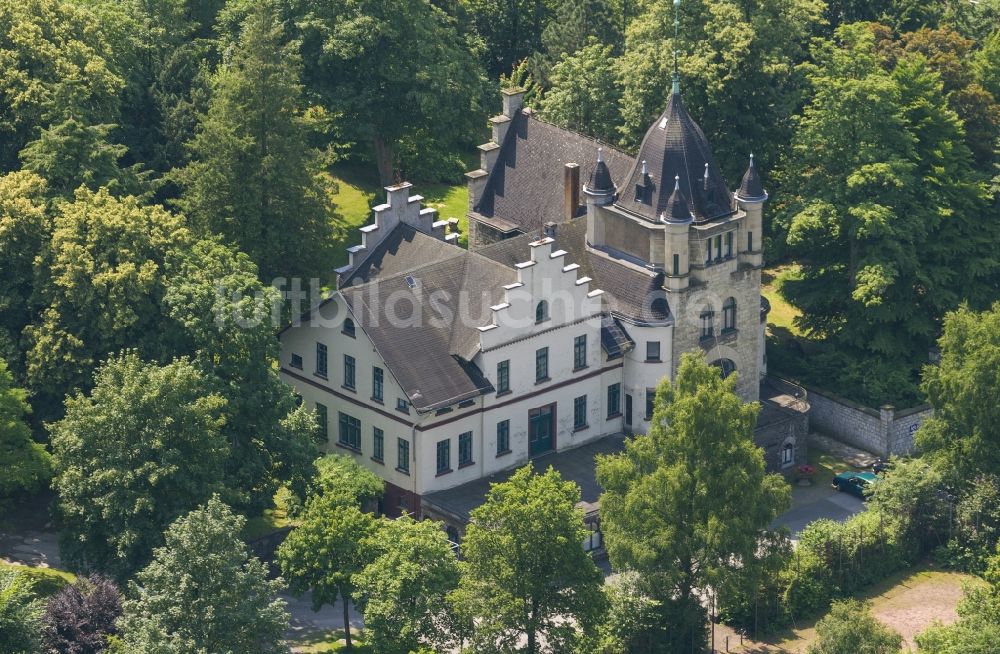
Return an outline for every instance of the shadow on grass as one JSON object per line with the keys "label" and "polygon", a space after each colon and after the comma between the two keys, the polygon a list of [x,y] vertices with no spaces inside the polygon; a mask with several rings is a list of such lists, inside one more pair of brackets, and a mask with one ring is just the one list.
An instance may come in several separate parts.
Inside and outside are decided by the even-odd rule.
{"label": "shadow on grass", "polygon": [[327,654],[336,653],[369,654],[373,652],[372,648],[357,639],[356,635],[352,630],[352,649],[347,649],[344,644],[342,630],[314,632],[289,640],[288,644],[296,654]]}

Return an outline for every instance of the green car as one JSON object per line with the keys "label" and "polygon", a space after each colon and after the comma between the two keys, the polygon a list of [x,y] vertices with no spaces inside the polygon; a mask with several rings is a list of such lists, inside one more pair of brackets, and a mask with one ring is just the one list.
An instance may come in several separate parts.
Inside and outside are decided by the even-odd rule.
{"label": "green car", "polygon": [[879,480],[878,476],[872,472],[844,472],[836,475],[833,480],[832,485],[839,491],[850,493],[862,499],[866,499],[866,489]]}

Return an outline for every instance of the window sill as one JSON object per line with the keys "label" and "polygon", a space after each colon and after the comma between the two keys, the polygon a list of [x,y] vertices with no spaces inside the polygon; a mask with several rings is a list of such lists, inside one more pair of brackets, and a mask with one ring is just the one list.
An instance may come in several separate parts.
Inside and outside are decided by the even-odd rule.
{"label": "window sill", "polygon": [[340,387],[344,390],[352,392],[352,393],[356,393],[356,387],[354,386],[343,385]]}
{"label": "window sill", "polygon": [[590,367],[587,365],[582,365],[584,366],[574,367],[572,371],[574,373],[579,372],[585,370],[586,370]]}
{"label": "window sill", "polygon": [[536,379],[536,380],[535,384],[538,385],[550,382],[551,378],[547,376],[547,377],[540,379]]}
{"label": "window sill", "polygon": [[395,469],[397,473],[398,472],[407,476],[411,475],[410,474],[409,470],[397,466]]}
{"label": "window sill", "polygon": [[351,338],[356,338],[356,332],[351,332],[343,330],[342,329],[341,334],[347,336]]}
{"label": "window sill", "polygon": [[496,392],[496,397],[500,397],[508,395],[512,393],[513,392],[509,389],[505,390]]}
{"label": "window sill", "polygon": [[381,465],[384,465],[384,460],[380,458],[377,458],[373,456],[371,459],[372,461]]}
{"label": "window sill", "polygon": [[606,419],[608,420],[620,418],[622,417],[622,413],[620,412],[615,412],[617,413],[609,414]]}
{"label": "window sill", "polygon": [[501,451],[497,452],[496,454],[496,458],[500,458],[507,455],[511,454],[511,451],[508,447],[508,449]]}
{"label": "window sill", "polygon": [[318,372],[313,372],[314,376],[321,379],[325,381],[328,381],[328,377],[326,374],[322,374]]}
{"label": "window sill", "polygon": [[371,401],[381,405],[384,405],[384,400],[373,396],[369,398]]}
{"label": "window sill", "polygon": [[397,412],[407,415],[410,415],[410,412],[408,408],[407,409],[403,409],[397,406],[396,409]]}
{"label": "window sill", "polygon": [[289,364],[289,368],[302,371],[303,370],[303,366],[298,366],[291,364]]}
{"label": "window sill", "polygon": [[458,469],[461,470],[475,465],[475,461],[468,461],[470,462],[463,463],[458,466]]}
{"label": "window sill", "polygon": [[585,425],[578,426],[573,428],[572,433],[574,433],[587,430],[589,429],[589,425],[585,424]]}
{"label": "window sill", "polygon": [[449,474],[453,472],[450,468],[449,469],[441,471],[436,472],[436,477],[440,477]]}
{"label": "window sill", "polygon": [[358,455],[362,454],[361,448],[356,448],[352,446],[338,442],[334,444],[337,447],[348,451]]}
{"label": "window sill", "polygon": [[654,359],[646,359],[645,358],[644,363],[662,363],[662,359],[658,358]]}

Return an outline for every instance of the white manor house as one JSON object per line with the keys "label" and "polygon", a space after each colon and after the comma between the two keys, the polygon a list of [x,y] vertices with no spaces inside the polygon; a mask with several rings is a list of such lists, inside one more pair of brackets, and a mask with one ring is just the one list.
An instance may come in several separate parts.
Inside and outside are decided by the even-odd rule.
{"label": "white manor house", "polygon": [[374,221],[361,229],[362,244],[349,248],[349,264],[338,270],[338,289],[317,308],[281,333],[281,373],[308,405],[316,408],[329,451],[351,455],[386,481],[382,512],[443,519],[455,538],[490,485],[533,458],[539,467],[552,466],[581,485],[585,507],[596,525],[595,454],[622,450],[625,436],[647,431],[656,383],[674,377],[682,352],[699,352],[723,374],[739,373],[738,392],[748,401],[763,399],[756,437],[774,470],[804,460],[806,424],[794,391],[766,381],[764,334],[767,304],[760,294],[765,193],[752,159],[735,195],[729,190],[702,131],[685,110],[677,85],[665,110],[649,129],[636,156],[542,121],[523,102],[523,91],[504,91],[502,114],[492,118],[492,141],[480,146],[481,168],[469,173],[469,250],[458,246],[457,219],[441,220],[405,182],[387,188],[387,202],[373,208]]}

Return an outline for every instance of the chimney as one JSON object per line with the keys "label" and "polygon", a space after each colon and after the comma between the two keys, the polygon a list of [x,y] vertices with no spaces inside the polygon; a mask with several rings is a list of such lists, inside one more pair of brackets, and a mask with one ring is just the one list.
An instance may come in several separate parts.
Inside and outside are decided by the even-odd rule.
{"label": "chimney", "polygon": [[564,221],[568,222],[577,216],[580,203],[580,174],[579,165],[575,163],[567,163],[564,167]]}
{"label": "chimney", "polygon": [[543,226],[543,236],[553,238],[553,240],[556,236],[557,227],[557,223],[549,221],[551,222],[546,222]]}

